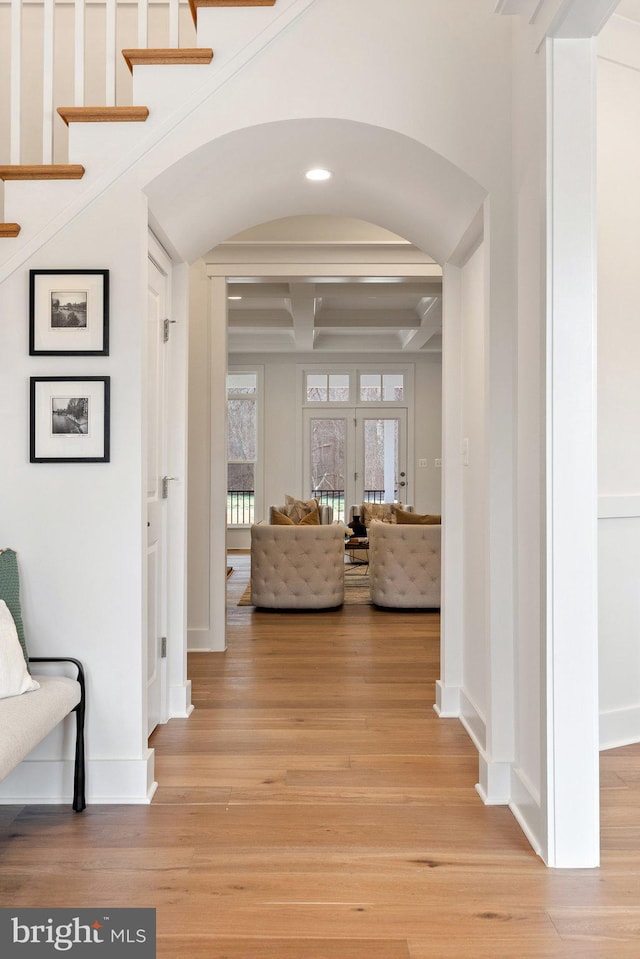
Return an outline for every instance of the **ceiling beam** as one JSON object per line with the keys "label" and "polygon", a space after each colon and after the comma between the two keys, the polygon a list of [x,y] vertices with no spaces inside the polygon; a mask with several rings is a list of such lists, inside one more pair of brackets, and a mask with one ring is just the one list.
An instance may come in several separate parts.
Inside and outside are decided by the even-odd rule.
{"label": "ceiling beam", "polygon": [[389,328],[410,329],[419,327],[420,321],[414,309],[400,309],[388,310],[366,308],[360,309],[339,309],[322,309],[317,313],[316,322],[316,329],[322,328],[331,329],[339,327],[354,328]]}
{"label": "ceiling beam", "polygon": [[419,329],[410,332],[403,337],[403,349],[413,351],[422,349],[435,333],[439,333],[442,329],[442,297],[423,298],[415,309],[420,321]]}
{"label": "ceiling beam", "polygon": [[314,347],[314,334],[316,310],[316,289],[314,284],[291,282],[289,286],[289,299],[293,321],[294,337],[297,350],[312,351]]}
{"label": "ceiling beam", "polygon": [[[229,330],[228,335],[228,353],[271,353],[276,352],[291,353],[295,350],[292,332],[278,331],[268,334],[262,331],[235,331]],[[251,332],[251,336],[246,334]]]}
{"label": "ceiling beam", "polygon": [[249,327],[254,328],[258,327],[268,329],[292,329],[292,318],[290,313],[283,309],[256,309],[230,308],[228,312],[228,323],[230,329]]}
{"label": "ceiling beam", "polygon": [[402,341],[399,333],[388,333],[366,337],[362,335],[362,331],[349,335],[339,334],[335,332],[319,332],[316,337],[314,347],[315,352],[322,351],[365,353],[375,353],[402,352]]}

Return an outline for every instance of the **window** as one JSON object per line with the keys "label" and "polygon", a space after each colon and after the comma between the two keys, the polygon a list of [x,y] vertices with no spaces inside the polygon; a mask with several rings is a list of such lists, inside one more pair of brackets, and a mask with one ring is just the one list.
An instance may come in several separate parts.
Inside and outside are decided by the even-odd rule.
{"label": "window", "polygon": [[350,373],[323,373],[307,373],[305,381],[305,398],[307,403],[348,403],[350,399]]}
{"label": "window", "polygon": [[359,396],[360,402],[367,403],[396,402],[405,400],[404,373],[361,373],[359,380]]}
{"label": "window", "polygon": [[229,372],[227,379],[227,524],[231,526],[244,526],[254,522],[257,479],[258,449],[258,372]]}

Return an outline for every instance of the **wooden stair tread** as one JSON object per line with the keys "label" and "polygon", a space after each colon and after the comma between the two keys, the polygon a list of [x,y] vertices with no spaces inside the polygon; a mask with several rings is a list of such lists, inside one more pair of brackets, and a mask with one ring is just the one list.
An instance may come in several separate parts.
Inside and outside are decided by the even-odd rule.
{"label": "wooden stair tread", "polygon": [[198,7],[254,7],[271,6],[275,5],[276,0],[189,0],[189,4],[194,22],[197,24],[197,11]]}
{"label": "wooden stair tread", "polygon": [[45,165],[6,165],[0,166],[0,180],[6,181],[11,180],[23,180],[82,179],[86,169],[80,164],[47,164]]}
{"label": "wooden stair tread", "polygon": [[57,111],[67,125],[71,122],[143,122],[148,118],[149,112],[148,107],[130,106],[100,106],[96,107],[58,107]]}
{"label": "wooden stair tread", "polygon": [[19,224],[15,223],[0,223],[0,238],[10,238],[17,237],[19,233],[21,228]]}
{"label": "wooden stair tread", "polygon": [[209,64],[213,57],[213,49],[204,48],[161,48],[139,49],[123,49],[122,54],[131,72],[134,65],[140,65],[173,64],[177,65],[188,64]]}

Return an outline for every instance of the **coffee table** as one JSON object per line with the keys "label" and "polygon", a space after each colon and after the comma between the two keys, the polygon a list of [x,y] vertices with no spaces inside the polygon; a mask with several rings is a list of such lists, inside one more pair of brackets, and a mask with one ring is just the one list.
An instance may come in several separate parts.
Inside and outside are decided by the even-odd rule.
{"label": "coffee table", "polygon": [[[349,553],[350,557],[350,561],[349,565],[356,566],[363,565],[368,567],[369,561],[368,551],[369,549],[369,543],[368,538],[362,537],[357,537],[345,541],[345,551]],[[364,559],[356,558],[354,554],[359,551],[364,552]]]}

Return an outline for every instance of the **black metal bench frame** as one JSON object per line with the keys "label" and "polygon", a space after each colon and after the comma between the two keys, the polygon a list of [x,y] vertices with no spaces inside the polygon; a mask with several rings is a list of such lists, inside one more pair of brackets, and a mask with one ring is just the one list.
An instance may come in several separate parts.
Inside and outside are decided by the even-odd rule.
{"label": "black metal bench frame", "polygon": [[73,711],[76,715],[76,740],[75,755],[73,808],[74,812],[80,812],[86,808],[85,793],[85,755],[84,732],[86,704],[86,687],[84,669],[81,663],[76,659],[68,657],[33,657],[29,656],[29,663],[72,663],[77,669],[77,677],[81,690],[81,698]]}

